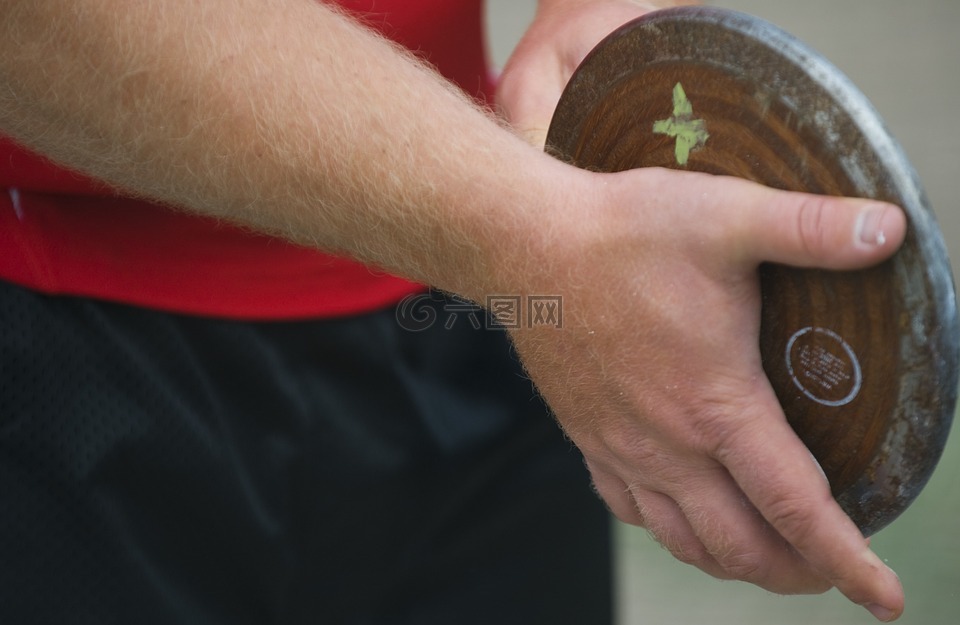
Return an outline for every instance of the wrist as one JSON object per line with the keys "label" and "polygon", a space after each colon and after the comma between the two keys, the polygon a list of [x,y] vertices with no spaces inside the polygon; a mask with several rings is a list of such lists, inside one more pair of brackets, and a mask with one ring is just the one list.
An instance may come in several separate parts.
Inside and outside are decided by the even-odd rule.
{"label": "wrist", "polygon": [[519,159],[504,158],[502,167],[488,187],[486,205],[477,207],[477,222],[466,226],[473,235],[465,255],[446,255],[453,263],[447,264],[452,271],[450,290],[482,304],[488,296],[500,294],[525,295],[549,285],[554,257],[566,247],[574,245],[575,225],[584,209],[578,202],[585,196],[584,172],[561,162],[522,142],[520,146],[523,153]]}
{"label": "wrist", "polygon": [[525,180],[523,206],[486,239],[488,247],[484,248],[482,267],[483,276],[473,284],[480,286],[466,295],[482,303],[488,296],[504,294],[522,298],[553,296],[566,298],[574,296],[573,292],[591,279],[591,266],[597,258],[620,246],[617,239],[624,234],[618,207],[607,201],[609,176],[580,170],[547,156]]}

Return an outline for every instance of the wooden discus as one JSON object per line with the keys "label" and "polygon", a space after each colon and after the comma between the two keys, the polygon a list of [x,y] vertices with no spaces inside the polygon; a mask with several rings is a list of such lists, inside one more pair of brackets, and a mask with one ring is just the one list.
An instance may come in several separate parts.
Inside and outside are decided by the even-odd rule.
{"label": "wooden discus", "polygon": [[867,536],[891,522],[914,500],[931,475],[944,447],[956,403],[960,333],[953,282],[943,239],[913,169],[864,96],[832,65],[789,34],[756,18],[716,8],[684,7],[651,13],[618,29],[591,52],[567,85],[548,131],[547,150],[581,168],[611,172],[643,167],[664,167],[740,177],[781,189],[886,200],[905,208],[909,224],[906,243],[892,259],[872,269],[850,272],[795,269],[772,264],[761,266],[762,320],[759,342],[764,367],[790,423],[824,468],[837,501]]}

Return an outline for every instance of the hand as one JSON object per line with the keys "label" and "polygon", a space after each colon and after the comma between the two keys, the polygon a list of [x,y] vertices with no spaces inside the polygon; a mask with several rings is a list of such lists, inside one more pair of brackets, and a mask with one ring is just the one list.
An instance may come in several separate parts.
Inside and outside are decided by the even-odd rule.
{"label": "hand", "polygon": [[760,302],[757,267],[764,260],[804,267],[850,269],[870,265],[893,253],[905,235],[905,219],[899,208],[873,202],[779,192],[737,179],[647,168],[613,175],[570,171],[586,184],[569,201],[592,207],[586,220],[579,211],[560,207],[550,228],[551,247],[532,246],[532,255],[547,260],[530,278],[530,292],[562,294],[564,329],[524,329],[513,332],[517,350],[566,432],[583,453],[598,491],[620,521],[645,527],[678,558],[720,578],[742,579],[778,593],[821,592],[834,585],[853,601],[864,605],[885,621],[902,612],[903,595],[898,579],[869,549],[866,540],[833,499],[820,467],[791,429],[763,372],[758,345]]}
{"label": "hand", "polygon": [[533,22],[510,57],[502,73],[497,94],[497,102],[501,113],[519,135],[533,145],[543,148],[552,116],[565,86],[575,70],[597,43],[620,26],[651,11],[661,8],[699,3],[692,0],[541,0]]}

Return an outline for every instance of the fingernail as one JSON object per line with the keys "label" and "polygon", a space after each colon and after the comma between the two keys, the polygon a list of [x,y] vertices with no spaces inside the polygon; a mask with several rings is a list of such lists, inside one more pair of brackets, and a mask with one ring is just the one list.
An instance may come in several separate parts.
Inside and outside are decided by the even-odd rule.
{"label": "fingernail", "polygon": [[895,612],[877,604],[868,604],[864,606],[876,619],[882,622],[889,622],[893,620],[895,616]]}
{"label": "fingernail", "polygon": [[877,246],[881,246],[886,242],[886,238],[883,228],[883,220],[889,208],[885,206],[872,206],[865,209],[860,213],[857,224],[857,235],[860,241],[868,245]]}

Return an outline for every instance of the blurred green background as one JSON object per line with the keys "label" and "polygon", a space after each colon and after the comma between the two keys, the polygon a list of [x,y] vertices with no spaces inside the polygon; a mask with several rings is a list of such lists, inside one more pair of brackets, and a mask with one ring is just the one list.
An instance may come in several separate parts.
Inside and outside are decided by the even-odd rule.
{"label": "blurred green background", "polygon": [[[957,112],[960,95],[960,0],[716,0],[707,4],[744,11],[773,22],[812,46],[848,75],[871,100],[921,176],[943,231],[956,276],[960,267],[960,207],[956,198],[960,176],[960,119]],[[748,625],[855,625],[875,622],[867,612],[849,603],[835,591],[818,597],[780,597],[743,583],[717,581],[674,560],[640,529],[618,526],[618,601],[621,624]],[[960,623],[960,436],[954,432],[934,477],[918,499],[897,521],[873,538],[874,550],[900,575],[907,593],[907,611],[899,623],[906,625],[952,625]],[[488,18],[493,62],[500,67],[533,15],[536,0],[488,0]]]}

